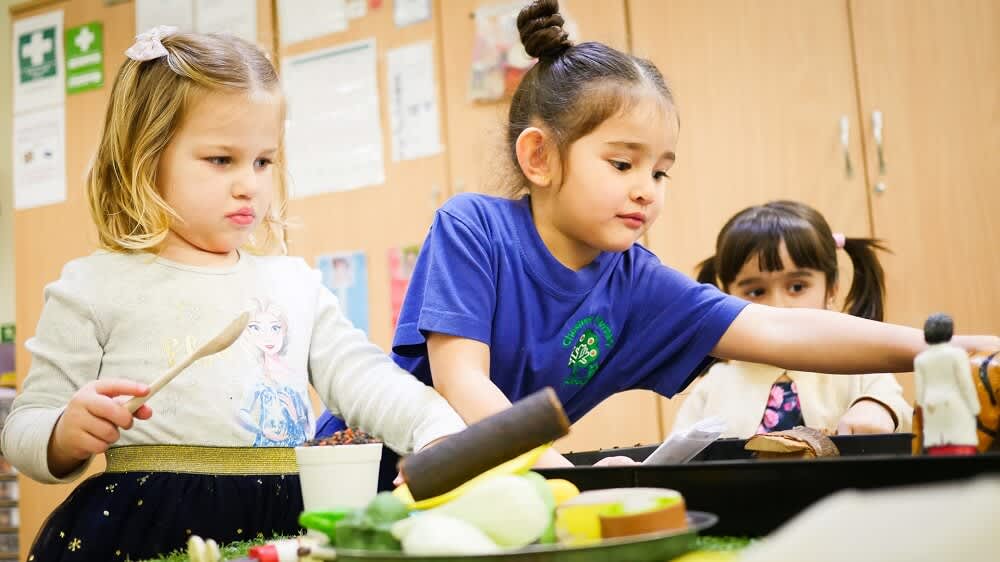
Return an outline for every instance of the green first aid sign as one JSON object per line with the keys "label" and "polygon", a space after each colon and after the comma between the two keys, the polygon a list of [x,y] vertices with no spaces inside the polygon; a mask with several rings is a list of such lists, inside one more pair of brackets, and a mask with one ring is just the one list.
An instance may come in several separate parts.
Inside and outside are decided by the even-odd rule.
{"label": "green first aid sign", "polygon": [[18,37],[18,53],[20,61],[20,66],[19,80],[22,85],[47,78],[53,77],[57,74],[56,61],[56,27],[52,26],[34,30],[23,34]]}
{"label": "green first aid sign", "polygon": [[66,73],[66,85],[67,93],[71,94],[100,88],[104,85],[103,29],[102,22],[93,22],[68,29],[65,33]]}

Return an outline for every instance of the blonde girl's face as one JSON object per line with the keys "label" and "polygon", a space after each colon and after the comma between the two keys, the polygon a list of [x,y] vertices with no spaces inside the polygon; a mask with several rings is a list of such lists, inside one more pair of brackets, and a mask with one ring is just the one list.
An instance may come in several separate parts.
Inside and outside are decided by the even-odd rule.
{"label": "blonde girl's face", "polygon": [[791,258],[784,241],[778,250],[784,269],[780,271],[762,271],[759,255],[753,257],[745,263],[728,288],[730,294],[752,302],[776,307],[825,309],[832,308],[833,291],[828,293],[826,285],[826,276],[819,270],[798,267]]}
{"label": "blonde girl's face", "polygon": [[157,174],[157,189],[180,219],[174,220],[161,252],[162,257],[195,265],[208,265],[225,262],[235,257],[236,249],[246,244],[256,228],[270,210],[275,188],[274,160],[277,156],[282,130],[282,108],[278,95],[249,96],[245,93],[208,93],[196,101],[184,117],[180,126],[160,157]]}

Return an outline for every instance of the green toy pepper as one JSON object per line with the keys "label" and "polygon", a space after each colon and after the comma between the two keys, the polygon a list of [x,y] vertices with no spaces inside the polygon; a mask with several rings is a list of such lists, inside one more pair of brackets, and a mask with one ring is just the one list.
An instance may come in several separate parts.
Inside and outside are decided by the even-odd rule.
{"label": "green toy pepper", "polygon": [[390,493],[384,492],[377,495],[364,510],[355,510],[335,523],[333,540],[335,545],[340,548],[376,551],[401,551],[401,544],[390,532],[393,523],[409,516],[410,510],[398,499]]}

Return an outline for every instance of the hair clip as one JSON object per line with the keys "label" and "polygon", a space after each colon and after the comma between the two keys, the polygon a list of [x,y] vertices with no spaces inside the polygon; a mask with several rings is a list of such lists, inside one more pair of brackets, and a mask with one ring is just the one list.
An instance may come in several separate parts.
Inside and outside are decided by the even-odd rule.
{"label": "hair clip", "polygon": [[846,237],[844,233],[838,233],[833,233],[833,237],[835,244],[838,249],[844,249],[846,242]]}
{"label": "hair clip", "polygon": [[134,44],[125,51],[126,56],[133,60],[142,62],[159,58],[167,55],[168,53],[162,42],[163,39],[177,32],[178,28],[174,26],[160,25],[136,36],[136,40]]}

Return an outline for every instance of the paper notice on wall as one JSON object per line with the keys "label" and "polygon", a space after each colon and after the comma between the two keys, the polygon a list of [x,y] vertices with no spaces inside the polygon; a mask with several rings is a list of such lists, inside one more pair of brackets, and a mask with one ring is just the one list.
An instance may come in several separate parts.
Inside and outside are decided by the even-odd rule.
{"label": "paper notice on wall", "polygon": [[432,42],[426,41],[391,50],[386,54],[387,80],[392,129],[392,157],[394,161],[415,159],[441,153],[439,112],[435,85],[434,52]]}
{"label": "paper notice on wall", "polygon": [[394,19],[397,27],[403,27],[431,19],[431,5],[430,0],[394,0]]}
{"label": "paper notice on wall", "polygon": [[363,18],[367,14],[368,0],[345,0],[345,11],[348,20]]}
{"label": "paper notice on wall", "polygon": [[385,180],[382,133],[376,75],[375,40],[366,40],[284,59],[282,63],[283,77],[288,105],[286,151],[293,198],[382,184]]}
{"label": "paper notice on wall", "polygon": [[59,10],[15,21],[13,25],[12,48],[14,75],[14,114],[65,103],[63,36],[63,12]]}
{"label": "paper notice on wall", "polygon": [[195,30],[200,33],[227,33],[255,43],[258,35],[257,22],[257,0],[196,0],[194,9],[195,17]]}
{"label": "paper notice on wall", "polygon": [[13,149],[14,193],[14,205],[16,209],[24,209],[66,201],[65,134],[65,105],[59,105],[21,114],[14,116]]}
{"label": "paper notice on wall", "polygon": [[278,5],[281,45],[287,45],[346,30],[348,26],[345,0],[279,0]]}
{"label": "paper notice on wall", "polygon": [[194,0],[136,0],[135,7],[135,35],[143,33],[156,26],[167,25],[176,27],[183,31],[191,31],[195,29],[194,20]]}

